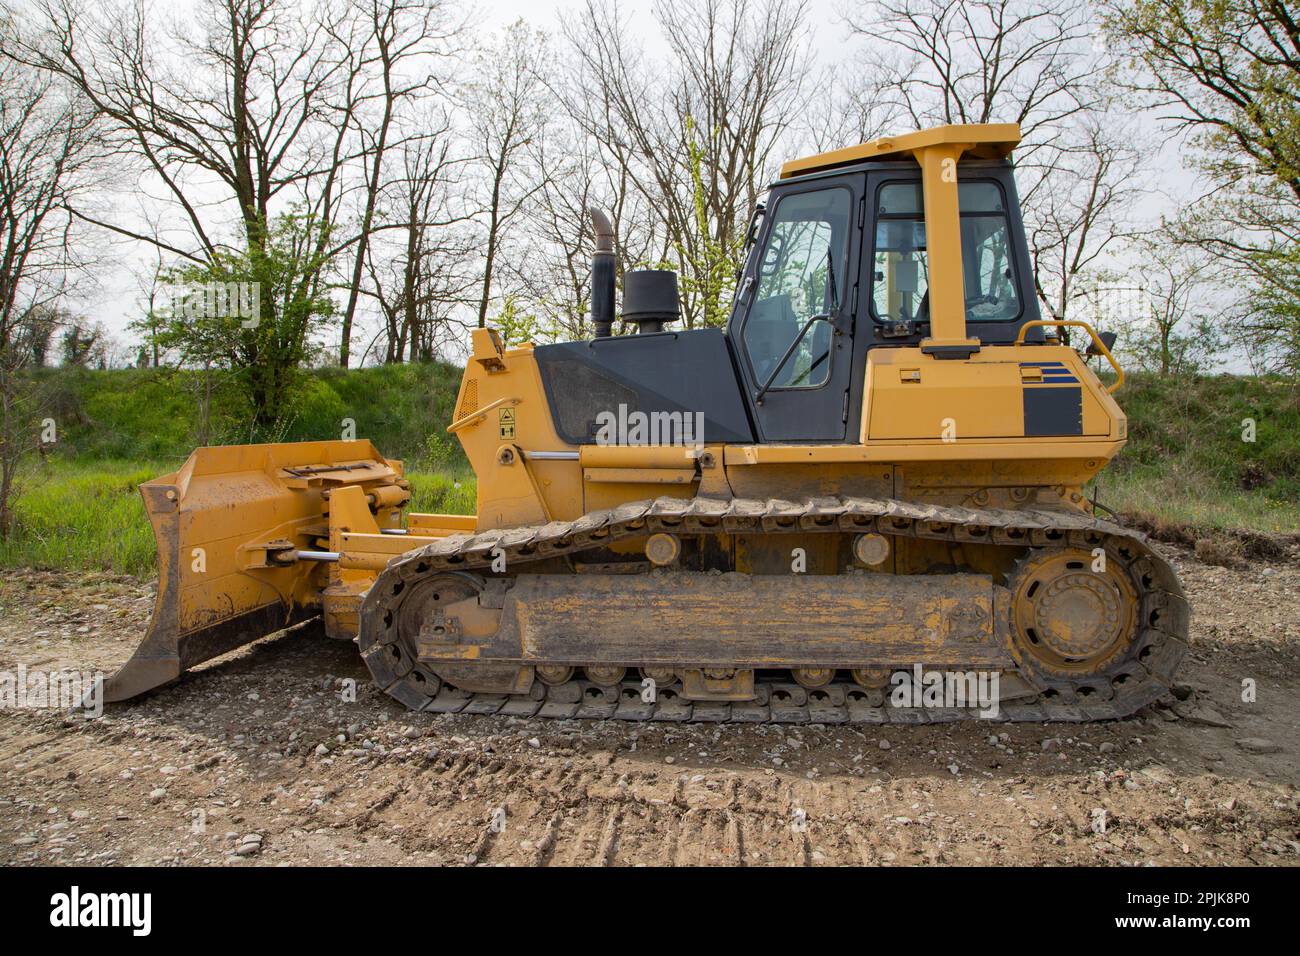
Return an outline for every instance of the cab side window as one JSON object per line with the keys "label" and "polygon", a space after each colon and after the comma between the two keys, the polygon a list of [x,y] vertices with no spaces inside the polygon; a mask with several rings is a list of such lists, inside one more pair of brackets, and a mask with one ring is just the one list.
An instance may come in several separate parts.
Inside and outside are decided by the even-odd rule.
{"label": "cab side window", "polygon": [[[765,244],[758,258],[756,292],[742,334],[745,349],[758,381],[764,383],[813,316],[832,316],[842,303],[847,277],[847,240],[852,199],[848,189],[831,188],[785,196],[776,207]],[[826,323],[816,323],[803,338],[795,354],[786,361],[772,387],[779,388],[818,387],[827,381],[830,371],[831,327]]]}

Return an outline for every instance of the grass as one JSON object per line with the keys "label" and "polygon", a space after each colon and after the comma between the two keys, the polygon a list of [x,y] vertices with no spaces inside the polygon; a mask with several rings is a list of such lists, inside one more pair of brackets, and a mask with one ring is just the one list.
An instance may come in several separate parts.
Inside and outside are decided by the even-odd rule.
{"label": "grass", "polygon": [[[1187,539],[1226,533],[1300,534],[1300,393],[1293,382],[1222,377],[1169,379],[1137,374],[1116,396],[1130,417],[1130,443],[1101,477],[1099,501],[1145,525]],[[175,469],[191,449],[194,374],[128,370],[108,372],[72,372],[52,390],[62,404],[58,419],[65,427],[57,452],[27,470],[16,505],[17,529],[8,541],[0,541],[0,568],[100,569],[129,574],[153,574],[156,550],[137,487],[140,482]],[[475,510],[475,479],[458,446],[446,441],[444,426],[451,416],[459,370],[446,366],[410,366],[350,371],[315,371],[285,440],[334,437],[340,418],[353,417],[357,435],[369,438],[387,455],[404,458],[413,489],[412,511],[469,515]],[[1242,442],[1242,419],[1256,421],[1256,442]]]}
{"label": "grass", "polygon": [[412,500],[407,510],[412,512],[468,515],[476,512],[476,483],[472,473],[460,475],[422,471],[416,470],[407,473],[412,485]]}
{"label": "grass", "polygon": [[[1129,444],[1100,477],[1100,502],[1155,528],[1174,526],[1189,536],[1237,531],[1291,534],[1300,533],[1300,391],[1295,383],[1274,379],[1249,379],[1226,376],[1171,378],[1138,374],[1115,395],[1129,417]],[[1243,420],[1255,421],[1255,442],[1243,441]]]}
{"label": "grass", "polygon": [[[0,541],[0,567],[75,570],[103,570],[136,575],[154,575],[156,568],[155,542],[137,485],[175,468],[178,463],[145,463],[126,461],[53,459],[26,474],[17,506],[17,527],[8,540]],[[416,471],[410,473],[413,495],[411,511],[472,515],[476,502],[476,485],[472,476]]]}
{"label": "grass", "polygon": [[7,540],[0,541],[0,567],[80,570],[99,569],[129,574],[153,574],[156,560],[154,539],[137,486],[144,481],[170,470],[167,465],[115,460],[76,461],[58,458],[25,473],[16,509],[17,527]]}
{"label": "grass", "polygon": [[1100,502],[1118,512],[1157,528],[1168,526],[1183,529],[1188,537],[1238,531],[1293,535],[1300,532],[1297,504],[1253,494],[1231,493],[1218,497],[1188,491],[1190,485],[1186,477],[1174,475],[1120,473],[1111,478],[1103,478]]}

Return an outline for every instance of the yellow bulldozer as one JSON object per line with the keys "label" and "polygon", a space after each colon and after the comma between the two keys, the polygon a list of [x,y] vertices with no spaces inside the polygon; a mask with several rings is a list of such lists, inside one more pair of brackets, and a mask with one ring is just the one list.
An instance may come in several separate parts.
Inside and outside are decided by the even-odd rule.
{"label": "yellow bulldozer", "polygon": [[[970,674],[996,676],[1001,719],[1073,721],[1124,717],[1166,693],[1187,645],[1189,609],[1173,569],[1136,534],[1097,516],[1084,488],[1125,444],[1127,419],[1111,396],[1124,378],[1108,346],[1087,324],[1040,319],[1010,159],[1021,134],[1006,124],[938,127],[787,162],[755,215],[727,329],[681,329],[676,275],[662,270],[627,270],[616,310],[616,250],[608,219],[593,210],[592,340],[506,348],[494,329],[476,329],[449,431],[459,439],[477,476],[477,515],[403,514],[411,494],[399,463],[363,440],[199,448],[178,471],[141,486],[158,544],[160,583],[152,625],[133,657],[107,682],[106,700],[119,702],[174,680],[194,665],[314,616],[332,638],[355,641],[378,687],[414,710],[558,717],[717,721],[918,722],[972,717],[974,703],[959,694]],[[937,672],[958,698],[895,700],[896,686]],[[1078,327],[1091,340],[1085,355],[1071,347],[1060,326]],[[1108,388],[1087,364],[1091,355],[1115,368]]]}

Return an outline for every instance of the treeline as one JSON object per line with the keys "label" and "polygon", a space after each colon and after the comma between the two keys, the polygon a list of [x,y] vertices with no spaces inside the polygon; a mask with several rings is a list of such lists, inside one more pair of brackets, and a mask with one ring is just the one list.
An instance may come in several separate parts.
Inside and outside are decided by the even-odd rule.
{"label": "treeline", "polygon": [[[1129,361],[1169,373],[1213,366],[1230,353],[1250,368],[1294,374],[1300,367],[1300,43],[1295,5],[1284,0],[1099,0],[880,0],[842,4],[830,24],[816,22],[808,0],[658,0],[638,9],[612,0],[578,0],[555,21],[482,30],[460,0],[194,0],[180,17],[164,0],[0,0],[0,508],[43,413],[42,397],[22,392],[22,369],[59,360],[91,367],[131,364],[202,370],[244,394],[249,434],[282,434],[308,367],[424,362],[461,355],[468,328],[492,322],[513,342],[588,335],[589,206],[608,210],[616,226],[622,267],[665,266],[679,271],[686,326],[723,323],[753,213],[782,159],[937,123],[1018,121],[1025,135],[1016,161],[1040,304],[1049,318],[1087,318],[1118,330]],[[133,274],[140,299],[127,344],[69,305],[92,297],[97,279]]]}
{"label": "treeline", "polygon": [[[50,219],[80,240],[59,265],[90,268],[89,249],[121,268],[121,238],[151,252],[133,344],[118,360],[262,369],[247,380],[259,404],[274,405],[296,366],[326,360],[343,365],[427,359],[457,350],[468,326],[494,321],[513,339],[586,335],[589,205],[612,212],[625,265],[664,265],[680,271],[687,326],[724,322],[750,215],[781,159],[933,123],[1018,121],[1026,137],[1018,161],[1041,304],[1056,319],[1092,311],[1141,329],[1134,349],[1159,368],[1204,364],[1229,344],[1241,346],[1260,368],[1296,370],[1296,229],[1300,187],[1296,113],[1300,52],[1291,5],[1268,0],[1216,5],[1195,0],[1044,0],[890,0],[849,4],[824,32],[848,39],[839,52],[818,50],[807,0],[659,0],[638,13],[611,0],[578,2],[554,24],[515,23],[493,34],[470,28],[469,7],[452,0],[196,0],[194,18],[166,17],[161,2],[37,0],[3,15],[4,96],[11,113],[32,112],[44,179],[58,180]],[[175,286],[257,283],[259,324],[167,312]],[[1160,135],[1179,136],[1185,168],[1174,180],[1155,162]],[[1171,194],[1162,221],[1141,221],[1134,209],[1147,193]],[[1219,341],[1208,319],[1227,324],[1242,335]]]}

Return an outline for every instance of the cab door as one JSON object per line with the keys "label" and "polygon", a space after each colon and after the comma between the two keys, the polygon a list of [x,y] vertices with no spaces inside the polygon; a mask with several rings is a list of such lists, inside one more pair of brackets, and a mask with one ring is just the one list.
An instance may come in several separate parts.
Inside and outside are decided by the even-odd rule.
{"label": "cab door", "polygon": [[761,442],[837,442],[845,440],[852,372],[854,314],[857,300],[860,210],[864,177],[860,174],[817,179],[777,188],[754,252],[749,257],[729,329]]}

